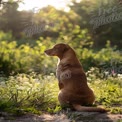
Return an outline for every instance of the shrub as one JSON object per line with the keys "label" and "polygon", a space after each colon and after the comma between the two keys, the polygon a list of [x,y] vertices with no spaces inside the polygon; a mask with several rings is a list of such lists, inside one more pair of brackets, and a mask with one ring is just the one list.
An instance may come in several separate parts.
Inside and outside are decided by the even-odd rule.
{"label": "shrub", "polygon": [[32,48],[32,47],[26,44],[27,45],[22,45],[18,47],[17,43],[15,41],[9,42],[2,41],[1,43],[0,41],[0,49],[1,47],[0,54],[0,66],[1,72],[2,70],[5,74],[10,75],[11,73],[13,74],[20,73],[24,73],[24,72],[26,73],[34,71],[41,72],[43,69],[43,65],[42,63],[44,59],[44,54],[45,46],[43,45],[39,42],[38,41],[36,46]]}

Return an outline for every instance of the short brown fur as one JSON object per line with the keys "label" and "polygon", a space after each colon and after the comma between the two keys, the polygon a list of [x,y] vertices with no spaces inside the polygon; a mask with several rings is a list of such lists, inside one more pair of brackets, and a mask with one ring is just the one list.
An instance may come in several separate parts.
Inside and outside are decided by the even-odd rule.
{"label": "short brown fur", "polygon": [[102,108],[94,107],[83,107],[83,105],[90,105],[94,103],[95,99],[94,93],[93,92],[89,87],[87,83],[87,80],[86,75],[77,57],[75,52],[70,46],[66,44],[60,43],[61,44],[56,44],[53,48],[45,51],[46,54],[50,56],[57,56],[59,59],[59,63],[58,61],[56,73],[59,83],[59,88],[60,90],[58,95],[58,99],[61,105],[66,105],[68,104],[74,106],[72,107],[78,111],[86,111],[90,112],[91,111],[102,112],[106,112],[106,110]]}

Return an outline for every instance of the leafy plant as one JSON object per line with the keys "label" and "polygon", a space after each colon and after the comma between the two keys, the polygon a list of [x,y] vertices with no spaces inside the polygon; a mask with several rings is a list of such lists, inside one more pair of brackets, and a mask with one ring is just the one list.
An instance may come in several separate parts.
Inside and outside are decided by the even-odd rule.
{"label": "leafy plant", "polygon": [[[39,109],[40,111],[42,110],[46,111],[49,107],[52,108],[56,106],[57,102],[57,97],[58,91],[57,82],[54,76],[53,75],[47,76],[36,75],[35,73],[29,75],[25,74],[18,74],[18,75],[14,77],[12,76],[10,77],[5,81],[0,82],[0,94],[1,92],[0,101],[0,109],[3,110],[7,111],[21,109],[19,110],[28,111],[26,110],[31,111],[35,113],[35,110]],[[34,110],[30,109],[33,108]],[[57,109],[58,108],[54,109],[57,110]],[[52,81],[49,80],[51,79]]]}

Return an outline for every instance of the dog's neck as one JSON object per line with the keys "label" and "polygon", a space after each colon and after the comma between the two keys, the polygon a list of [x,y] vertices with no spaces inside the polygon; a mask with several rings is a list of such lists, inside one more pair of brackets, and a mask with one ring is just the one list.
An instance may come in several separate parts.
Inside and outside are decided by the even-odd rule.
{"label": "dog's neck", "polygon": [[[70,49],[66,51],[63,55],[58,56],[58,57],[60,60],[60,61],[64,59],[65,58],[76,57],[76,55],[73,49],[71,47]],[[70,52],[72,53],[69,53]]]}
{"label": "dog's neck", "polygon": [[[68,63],[70,60],[70,63],[74,65],[77,64],[79,67],[81,64],[76,55],[76,54],[72,48],[71,48],[66,52],[64,54],[64,56],[63,54],[60,58],[59,56],[58,64],[64,60],[65,60],[65,63],[67,59]],[[73,58],[73,59],[72,60],[72,58]]]}

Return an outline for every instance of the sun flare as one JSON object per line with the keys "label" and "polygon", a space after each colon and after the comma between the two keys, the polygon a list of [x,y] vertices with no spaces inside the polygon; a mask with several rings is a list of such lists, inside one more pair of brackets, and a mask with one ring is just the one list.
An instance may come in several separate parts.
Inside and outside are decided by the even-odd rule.
{"label": "sun flare", "polygon": [[32,1],[28,0],[24,0],[24,3],[20,3],[19,5],[19,9],[17,9],[21,11],[22,10],[31,10],[36,7],[37,8],[41,8],[45,7],[49,5],[53,6],[57,9],[64,9],[65,11],[69,11],[69,8],[67,6],[68,3],[70,3],[70,0],[30,0]]}

